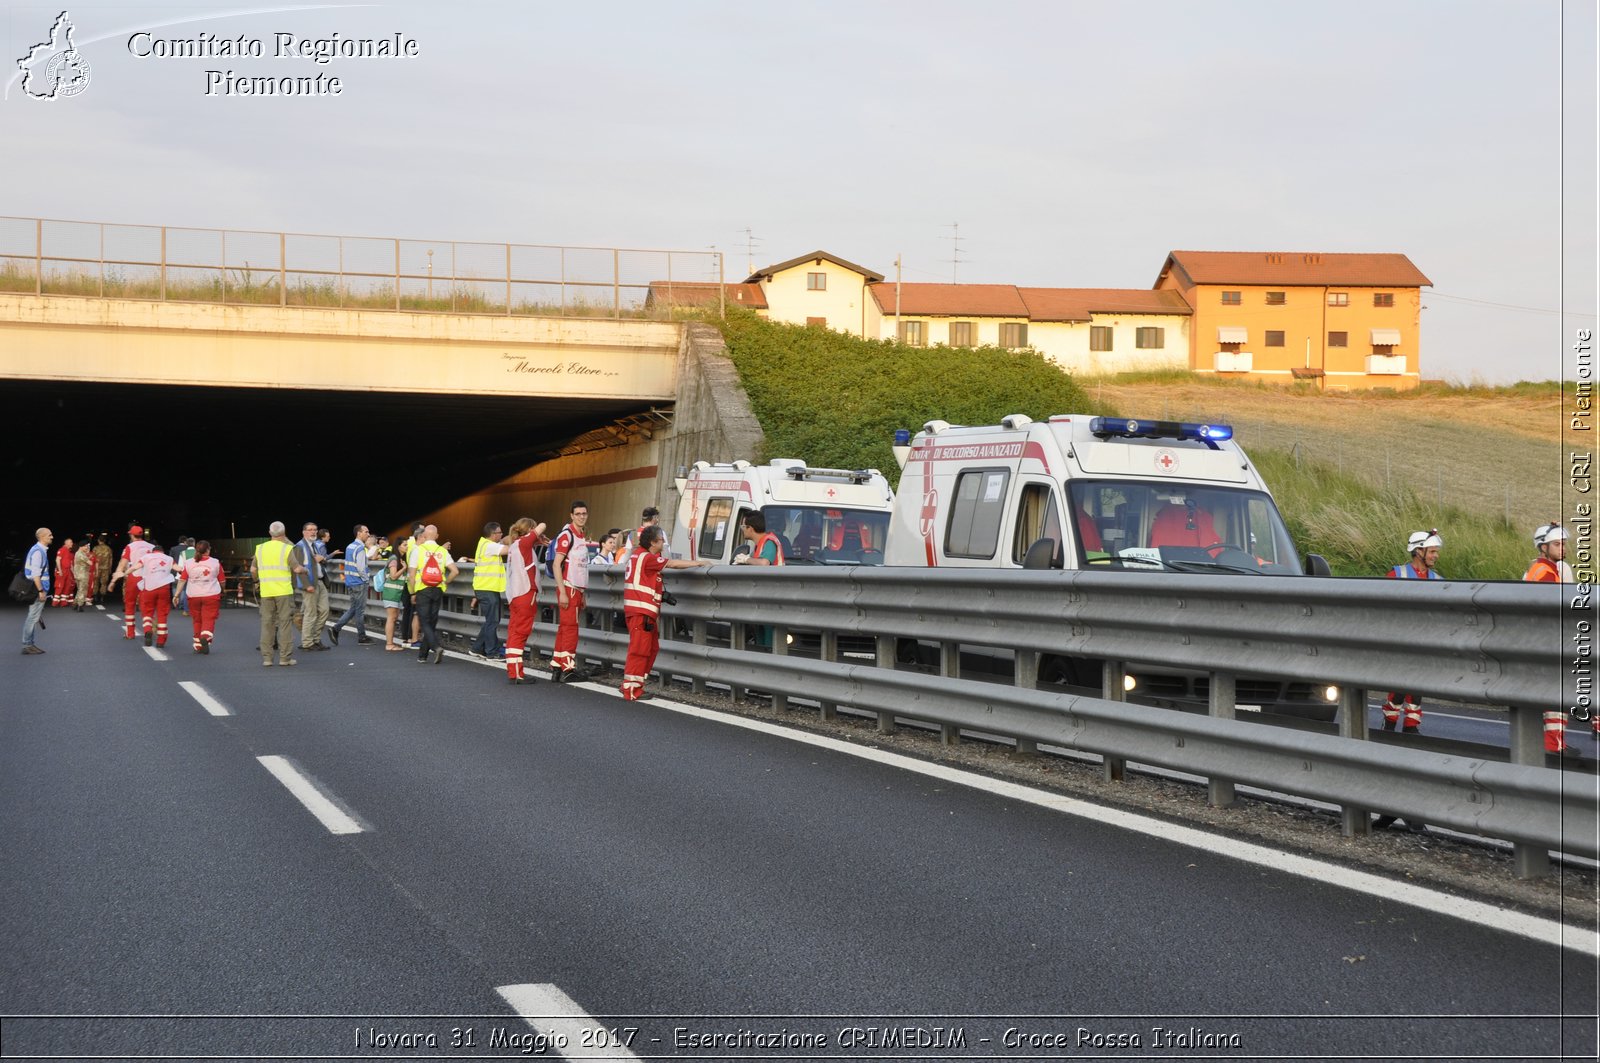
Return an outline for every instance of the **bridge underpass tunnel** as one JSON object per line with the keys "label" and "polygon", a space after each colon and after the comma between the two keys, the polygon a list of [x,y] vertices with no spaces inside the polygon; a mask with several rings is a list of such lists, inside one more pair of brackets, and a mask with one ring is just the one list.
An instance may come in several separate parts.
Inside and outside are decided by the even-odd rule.
{"label": "bridge underpass tunnel", "polygon": [[[419,519],[437,521],[458,554],[472,552],[484,518],[508,524],[519,515],[532,515],[558,528],[567,513],[556,497],[617,496],[615,516],[595,506],[596,519],[620,523],[638,516],[636,498],[655,493],[654,431],[671,421],[660,405],[636,400],[499,397],[269,388],[242,388],[9,380],[5,390],[12,413],[0,427],[8,485],[3,552],[20,557],[40,525],[52,527],[58,547],[66,537],[107,530],[119,537],[133,519],[147,524],[165,546],[178,534],[210,539],[263,537],[272,520],[283,520],[294,538],[304,520],[329,528],[341,548],[358,521],[383,534]],[[511,508],[538,504],[540,513],[511,513]],[[373,363],[374,385],[381,386],[382,364]]]}

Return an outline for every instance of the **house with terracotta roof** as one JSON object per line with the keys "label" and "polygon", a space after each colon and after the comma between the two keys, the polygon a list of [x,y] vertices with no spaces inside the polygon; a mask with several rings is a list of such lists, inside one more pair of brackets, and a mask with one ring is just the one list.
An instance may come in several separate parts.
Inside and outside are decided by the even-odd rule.
{"label": "house with terracotta roof", "polygon": [[760,269],[744,282],[760,287],[768,304],[767,316],[773,321],[827,327],[860,336],[875,335],[867,330],[868,285],[883,281],[882,275],[824,251],[820,250]]}
{"label": "house with terracotta roof", "polygon": [[1432,283],[1404,254],[1174,251],[1169,254],[1153,286],[1157,292],[1177,292],[1192,310],[1188,359],[1193,372],[1280,381],[1313,380],[1329,391],[1381,387],[1409,389],[1419,384],[1421,288]]}
{"label": "house with terracotta roof", "polygon": [[[651,281],[647,289],[644,306],[647,311],[664,308],[717,309],[722,306],[742,306],[755,310],[763,317],[768,309],[765,293],[759,284],[743,283],[720,284],[711,282]],[[719,287],[723,290],[719,299]]]}

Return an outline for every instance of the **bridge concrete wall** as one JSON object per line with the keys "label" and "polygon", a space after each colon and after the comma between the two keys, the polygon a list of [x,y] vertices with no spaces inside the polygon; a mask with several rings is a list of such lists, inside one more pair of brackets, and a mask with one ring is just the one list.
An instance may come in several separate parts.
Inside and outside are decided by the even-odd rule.
{"label": "bridge concrete wall", "polygon": [[186,303],[0,293],[0,379],[14,379],[441,393],[494,396],[540,396],[668,401],[675,396],[683,327],[680,323],[632,319],[602,320]]}

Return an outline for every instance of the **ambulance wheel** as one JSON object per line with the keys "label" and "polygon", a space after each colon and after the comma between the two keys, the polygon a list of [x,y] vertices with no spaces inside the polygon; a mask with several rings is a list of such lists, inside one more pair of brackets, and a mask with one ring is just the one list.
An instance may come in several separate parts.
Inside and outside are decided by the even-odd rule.
{"label": "ambulance wheel", "polygon": [[1038,681],[1041,686],[1070,686],[1095,688],[1099,686],[1099,663],[1057,655],[1042,655],[1039,662]]}

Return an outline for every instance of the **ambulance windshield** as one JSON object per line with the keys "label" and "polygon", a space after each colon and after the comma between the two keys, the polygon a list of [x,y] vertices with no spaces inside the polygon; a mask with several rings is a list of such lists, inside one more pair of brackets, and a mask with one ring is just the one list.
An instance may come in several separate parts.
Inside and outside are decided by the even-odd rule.
{"label": "ambulance windshield", "polygon": [[781,537],[786,564],[882,565],[889,518],[888,512],[806,505],[768,505],[762,509],[768,530]]}
{"label": "ambulance windshield", "polygon": [[1096,480],[1073,481],[1067,483],[1074,511],[1080,566],[1087,568],[1102,568],[1293,575],[1304,574],[1294,545],[1269,495],[1259,491],[1169,483]]}

